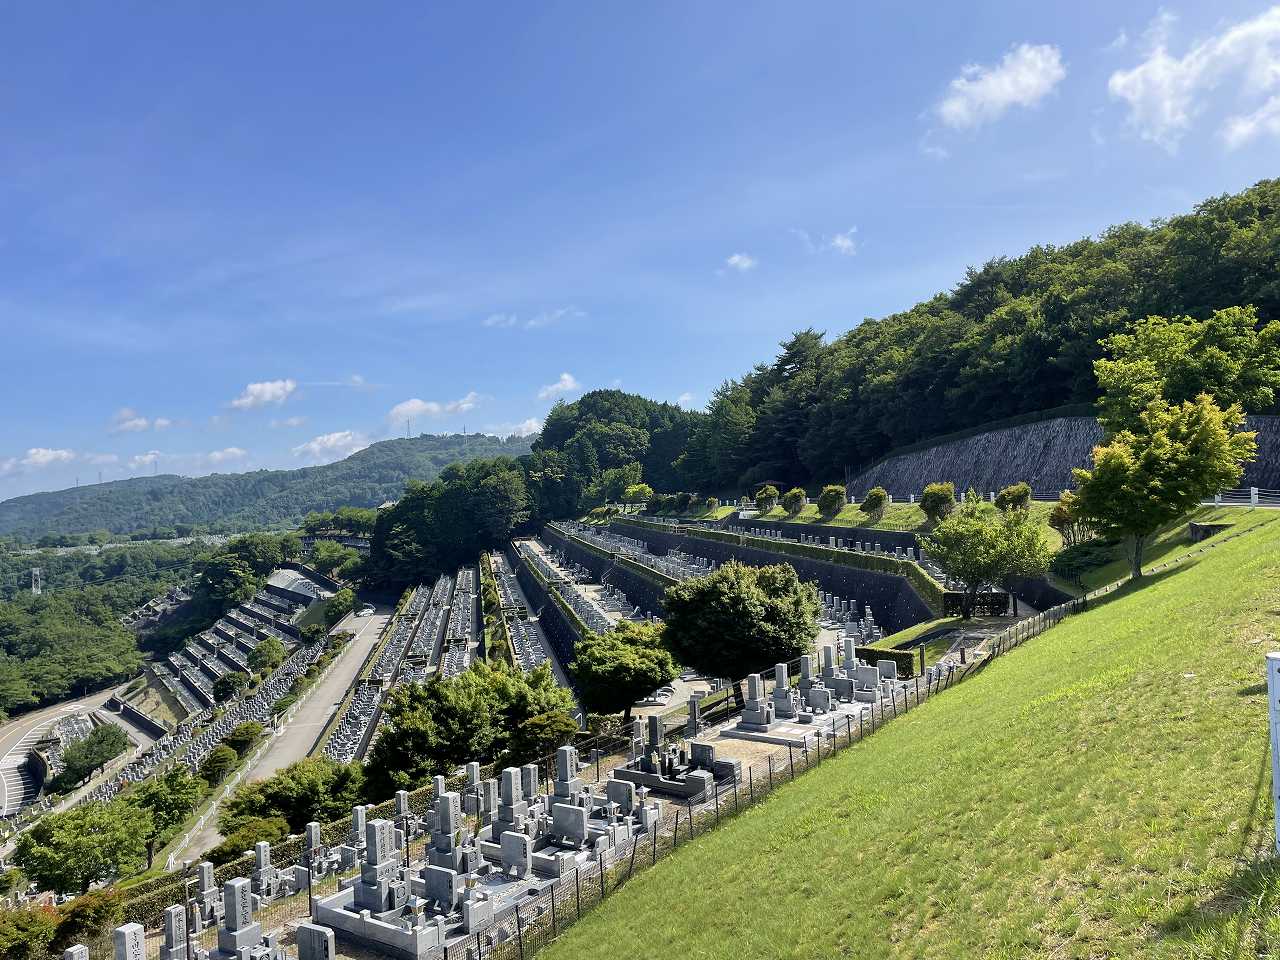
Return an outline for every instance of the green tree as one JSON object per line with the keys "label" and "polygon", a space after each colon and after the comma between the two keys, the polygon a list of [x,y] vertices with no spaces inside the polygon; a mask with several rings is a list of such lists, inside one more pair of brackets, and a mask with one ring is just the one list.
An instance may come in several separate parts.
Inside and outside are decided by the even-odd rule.
{"label": "green tree", "polygon": [[1237,404],[1246,412],[1266,412],[1274,406],[1280,382],[1280,321],[1260,322],[1255,306],[1234,306],[1213,311],[1208,318],[1148,316],[1129,331],[1113,334],[1102,342],[1109,356],[1093,364],[1102,396],[1100,420],[1109,433],[1139,428],[1140,415],[1154,400],[1163,399],[1174,405],[1193,400],[1201,393],[1209,394],[1221,409]]}
{"label": "green tree", "polygon": [[634,483],[625,488],[622,498],[622,502],[630,505],[645,504],[654,494],[653,488],[645,483]]}
{"label": "green tree", "polygon": [[994,502],[997,509],[1003,512],[1014,510],[1028,510],[1032,502],[1032,491],[1029,484],[1025,482],[1020,482],[1005,487],[997,493]]}
{"label": "green tree", "polygon": [[1069,548],[1082,543],[1093,535],[1092,526],[1080,516],[1077,497],[1072,491],[1063,491],[1051,511],[1047,521],[1050,527],[1057,531],[1062,538],[1064,547]]}
{"label": "green tree", "polygon": [[200,776],[212,786],[216,786],[230,773],[238,761],[238,755],[234,749],[224,744],[219,744],[209,753],[201,764],[199,770]]}
{"label": "green tree", "polygon": [[588,635],[577,643],[570,671],[576,683],[584,708],[590,713],[615,713],[622,710],[624,723],[630,721],[633,704],[640,698],[673,680],[677,674],[676,664],[662,642],[662,628],[654,625],[623,620],[606,633]]}
{"label": "green tree", "polygon": [[87,942],[105,934],[124,922],[124,898],[118,889],[101,889],[90,891],[75,898],[59,907],[57,927],[51,946],[54,951],[63,950],[77,943]]}
{"label": "green tree", "polygon": [[64,770],[58,779],[60,787],[65,789],[76,786],[104,768],[108,762],[127,750],[131,743],[121,726],[112,723],[105,723],[96,727],[85,737],[69,745],[63,754]]}
{"label": "green tree", "polygon": [[207,852],[206,858],[217,866],[236,860],[248,850],[252,850],[256,843],[263,841],[274,844],[290,836],[288,825],[282,817],[259,817],[241,822],[234,832],[228,835],[217,845]]}
{"label": "green tree", "polygon": [[318,540],[313,543],[309,559],[311,566],[321,573],[328,575],[332,574],[346,565],[359,560],[360,555],[355,549],[344,546],[332,540]]}
{"label": "green tree", "polygon": [[8,960],[48,960],[57,934],[59,915],[54,908],[46,906],[8,908],[0,907],[0,955]]}
{"label": "green tree", "polygon": [[230,671],[213,681],[212,690],[215,699],[220,702],[225,703],[233,699],[249,684],[249,675],[240,671]]}
{"label": "green tree", "polygon": [[818,632],[817,619],[819,608],[816,588],[801,581],[789,563],[755,568],[731,560],[707,576],[691,578],[668,588],[663,602],[666,615],[665,642],[680,663],[713,676],[741,680],[744,676],[796,658],[811,649]]}
{"label": "green tree", "polygon": [[794,487],[786,492],[781,499],[781,503],[787,514],[797,514],[805,502],[806,496],[805,492],[802,488]]}
{"label": "green tree", "polygon": [[45,815],[17,839],[12,860],[26,875],[43,888],[64,894],[83,893],[91,884],[128,875],[141,865],[146,834],[150,831],[150,813],[118,800],[110,803],[86,802],[64,811]]}
{"label": "green tree", "polygon": [[778,504],[779,492],[777,488],[771,485],[764,485],[757,492],[754,499],[757,509],[762,513],[766,513]]}
{"label": "green tree", "polygon": [[195,776],[183,765],[178,765],[141,783],[129,796],[130,802],[149,813],[149,828],[144,835],[148,870],[154,865],[155,850],[163,838],[193,813],[209,786]]}
{"label": "green tree", "polygon": [[534,715],[520,723],[511,731],[503,762],[508,765],[522,765],[540,760],[555,752],[559,747],[571,743],[578,730],[578,723],[567,709],[562,708]]}
{"label": "green tree", "polygon": [[265,727],[258,721],[246,721],[237,725],[222,738],[222,743],[234,750],[238,756],[243,757],[263,735]]}
{"label": "green tree", "polygon": [[325,601],[324,613],[326,622],[329,627],[333,627],[354,608],[356,599],[354,591],[350,588],[343,588]]}
{"label": "green tree", "polygon": [[345,815],[361,799],[364,779],[362,768],[357,764],[342,764],[327,758],[313,757],[292,763],[268,778],[238,785],[219,812],[219,826],[224,835],[230,835],[246,823],[261,817],[282,817],[292,833],[300,833],[309,821],[329,822]]}
{"label": "green tree", "polygon": [[283,643],[276,637],[269,635],[260,640],[254,648],[248,655],[247,660],[250,667],[256,671],[270,670],[278,666],[284,661],[286,653]]}
{"label": "green tree", "polygon": [[1238,404],[1222,411],[1208,395],[1202,394],[1195,399],[1174,405],[1161,400],[1152,401],[1138,418],[1135,430],[1122,430],[1107,442],[1093,450],[1093,470],[1074,470],[1078,488],[1075,509],[1079,517],[1094,525],[1103,536],[1128,539],[1132,578],[1141,578],[1144,550],[1151,536],[1163,525],[1172,522],[1220,490],[1237,484],[1245,464],[1256,456],[1256,433],[1238,431],[1245,418]]}
{"label": "green tree", "polygon": [[847,504],[847,497],[845,489],[842,485],[832,484],[823,487],[817,501],[817,506],[820,514],[825,518],[835,517]]}
{"label": "green tree", "polygon": [[1013,577],[1038,575],[1048,566],[1049,550],[1042,533],[1024,511],[1013,511],[1003,514],[971,490],[951,514],[939,522],[931,533],[920,538],[921,545],[948,576],[963,584],[962,616],[966,619],[972,617],[978,594],[986,588],[1005,584]]}
{"label": "green tree", "polygon": [[889,503],[889,495],[883,487],[877,486],[869,490],[861,505],[861,510],[874,522],[879,522],[883,517]]}
{"label": "green tree", "polygon": [[721,502],[718,498],[711,496],[706,498],[705,507],[708,512],[713,512],[721,507]]}
{"label": "green tree", "polygon": [[929,483],[923,490],[919,503],[921,510],[925,515],[931,525],[935,525],[951,513],[956,505],[955,487],[952,481]]}

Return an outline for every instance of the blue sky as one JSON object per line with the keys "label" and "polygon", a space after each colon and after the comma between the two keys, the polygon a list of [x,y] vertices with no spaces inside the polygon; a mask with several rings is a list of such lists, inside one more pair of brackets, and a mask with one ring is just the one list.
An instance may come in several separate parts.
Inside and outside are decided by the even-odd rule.
{"label": "blue sky", "polygon": [[1280,172],[1280,5],[1176,3],[987,3],[905,7],[901,3],[425,4],[8,4],[0,13],[0,324],[8,357],[0,390],[0,497],[153,471],[194,474],[325,462],[388,434],[468,430],[507,433],[531,429],[557,398],[608,385],[699,407],[718,383],[773,355],[777,341],[809,324],[833,335],[953,285],[967,266],[1041,242],[1066,242],[1124,220],[1151,220]]}

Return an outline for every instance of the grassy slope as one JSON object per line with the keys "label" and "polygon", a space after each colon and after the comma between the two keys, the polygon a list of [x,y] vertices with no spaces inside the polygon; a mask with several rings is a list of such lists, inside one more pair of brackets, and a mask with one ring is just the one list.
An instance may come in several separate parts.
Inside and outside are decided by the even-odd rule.
{"label": "grassy slope", "polygon": [[628,957],[948,957],[1255,956],[1280,949],[1280,861],[1268,860],[1272,834],[1263,655],[1275,647],[1280,579],[1280,514],[1262,510],[1255,530],[1076,617],[1000,659],[974,678],[908,715],[637,878],[542,955],[552,960],[601,956],[601,944],[625,944]]}

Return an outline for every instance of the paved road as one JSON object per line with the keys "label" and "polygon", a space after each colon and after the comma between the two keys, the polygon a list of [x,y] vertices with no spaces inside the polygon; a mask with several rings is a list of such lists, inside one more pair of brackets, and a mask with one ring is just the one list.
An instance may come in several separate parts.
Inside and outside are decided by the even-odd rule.
{"label": "paved road", "polygon": [[[342,650],[324,677],[311,691],[290,722],[275,734],[270,745],[246,772],[242,782],[266,778],[282,768],[307,756],[334,712],[341,704],[395,609],[390,606],[379,606],[373,616],[357,618],[350,616],[339,623],[338,628],[355,631],[356,635]],[[194,857],[217,845],[221,838],[216,822],[216,816],[210,816],[205,825],[184,851],[183,857]]]}
{"label": "paved road", "polygon": [[[57,719],[71,713],[90,712],[101,707],[115,692],[112,688],[75,700],[53,705],[21,716],[0,726],[0,815],[7,815],[14,812],[24,799],[27,781],[19,771],[31,748]],[[128,732],[133,733],[132,727],[127,727]]]}

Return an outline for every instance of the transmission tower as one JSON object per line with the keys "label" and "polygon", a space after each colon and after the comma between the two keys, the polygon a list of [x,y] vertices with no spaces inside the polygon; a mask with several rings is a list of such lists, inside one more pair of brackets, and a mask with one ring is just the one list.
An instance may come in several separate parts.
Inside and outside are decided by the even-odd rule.
{"label": "transmission tower", "polygon": [[41,568],[37,567],[31,569],[31,589],[32,595],[37,596],[41,595],[43,590],[43,573]]}

